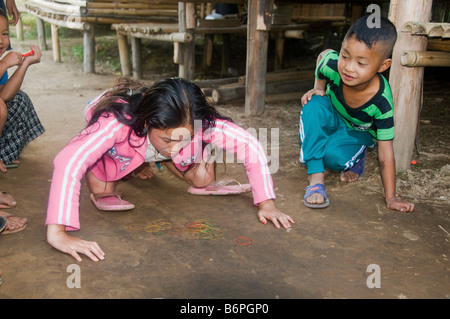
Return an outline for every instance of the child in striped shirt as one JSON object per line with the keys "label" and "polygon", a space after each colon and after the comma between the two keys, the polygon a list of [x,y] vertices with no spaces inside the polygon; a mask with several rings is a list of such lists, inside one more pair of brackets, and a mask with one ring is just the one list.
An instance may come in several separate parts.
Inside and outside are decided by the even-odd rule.
{"label": "child in striped shirt", "polygon": [[395,26],[386,18],[380,16],[380,26],[372,26],[366,15],[356,21],[347,32],[339,53],[333,50],[326,50],[320,54],[317,60],[315,87],[303,95],[299,135],[301,142],[300,162],[306,164],[309,184],[305,191],[304,204],[311,208],[321,208],[329,206],[329,202],[324,185],[324,167],[341,172],[341,182],[355,182],[363,173],[367,147],[373,146],[377,142],[382,179],[385,192],[385,199],[387,207],[394,210],[409,212],[414,211],[414,205],[396,198],[395,189],[395,164],[393,148],[394,128],[392,95],[388,81],[380,74],[389,68],[392,62],[390,57],[397,37]]}
{"label": "child in striped shirt", "polygon": [[132,209],[134,205],[123,200],[115,190],[117,183],[133,173],[139,173],[141,178],[153,176],[146,162],[166,160],[170,170],[194,187],[199,188],[207,187],[215,180],[214,165],[211,161],[205,144],[213,144],[217,147],[236,154],[245,165],[252,191],[254,204],[259,207],[258,218],[264,224],[270,219],[278,229],[281,225],[287,229],[295,220],[277,209],[274,204],[275,195],[264,151],[259,141],[227,118],[220,115],[208,101],[198,86],[180,78],[171,78],[157,82],[151,86],[125,79],[89,103],[85,111],[87,127],[69,142],[55,158],[46,220],[48,241],[53,247],[71,255],[80,262],[80,252],[95,261],[104,258],[104,253],[97,243],[87,241],[68,235],[65,230],[76,230],[80,229],[79,216],[79,200],[82,176],[86,176],[87,185],[91,193],[91,199],[99,209]]}

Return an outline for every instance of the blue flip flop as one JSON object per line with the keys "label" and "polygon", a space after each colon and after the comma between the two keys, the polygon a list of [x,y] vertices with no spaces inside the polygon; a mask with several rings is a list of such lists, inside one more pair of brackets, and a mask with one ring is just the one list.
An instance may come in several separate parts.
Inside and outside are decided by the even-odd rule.
{"label": "blue flip flop", "polygon": [[[306,187],[304,198],[304,205],[310,208],[324,208],[328,206],[330,202],[329,201],[325,188],[323,184],[317,184],[313,185],[310,185]],[[319,204],[315,203],[310,203],[305,200],[310,196],[316,193],[317,193],[321,194],[324,198],[324,202]]]}

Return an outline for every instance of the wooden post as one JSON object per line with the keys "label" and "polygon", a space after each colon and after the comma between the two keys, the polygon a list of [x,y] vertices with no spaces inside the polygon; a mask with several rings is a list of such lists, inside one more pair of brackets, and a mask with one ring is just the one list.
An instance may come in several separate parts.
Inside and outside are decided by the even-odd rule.
{"label": "wooden post", "polygon": [[228,73],[228,69],[230,65],[230,57],[231,39],[231,35],[226,33],[225,33],[223,34],[222,35],[222,43],[223,43],[222,47],[221,68],[221,74],[222,76],[226,76],[229,72]]}
{"label": "wooden post", "polygon": [[275,48],[274,69],[276,70],[280,69],[283,67],[284,47],[285,40],[284,33],[283,31],[277,31],[275,37]]}
{"label": "wooden post", "polygon": [[[194,80],[195,60],[195,40],[187,43],[174,43],[174,60],[180,62],[179,67],[179,77],[189,80]],[[192,29],[188,29],[188,27],[192,28],[194,27],[191,22],[192,20],[192,16],[195,15],[195,6],[191,3],[179,2],[178,10],[179,24],[179,32],[193,32]],[[187,26],[187,19],[190,24]]]}
{"label": "wooden post", "polygon": [[141,64],[142,59],[141,56],[142,56],[141,52],[142,48],[141,42],[142,42],[140,38],[132,37],[131,38],[132,58],[132,66],[133,78],[138,79],[142,79],[142,62]]}
{"label": "wooden post", "polygon": [[205,34],[204,37],[204,41],[203,60],[203,66],[206,67],[210,67],[211,65],[212,59],[213,47],[214,35],[209,34]]}
{"label": "wooden post", "polygon": [[398,1],[400,0],[391,0],[390,3],[389,11],[388,16],[389,20],[393,23],[396,24],[396,20],[398,5]]}
{"label": "wooden post", "polygon": [[61,62],[60,45],[58,29],[58,26],[51,23],[52,46],[54,62]]}
{"label": "wooden post", "polygon": [[84,60],[83,64],[85,73],[95,73],[95,38],[94,27],[92,24],[88,24],[86,25],[87,29],[83,31],[84,44]]}
{"label": "wooden post", "polygon": [[128,43],[127,38],[126,36],[121,34],[117,30],[118,46],[122,73],[122,77],[123,76],[127,77],[132,75],[130,57],[128,49]]}
{"label": "wooden post", "polygon": [[45,29],[44,24],[44,20],[40,19],[41,18],[36,17],[36,23],[38,36],[38,40],[39,46],[41,50],[46,50],[48,49],[46,41]]}
{"label": "wooden post", "polygon": [[266,85],[265,80],[267,69],[267,61],[268,41],[271,24],[271,10],[273,6],[273,0],[249,0],[248,5],[247,40],[247,56],[246,79],[245,113],[252,115],[260,115],[264,112],[265,106]]}
{"label": "wooden post", "polygon": [[393,95],[395,128],[394,151],[397,171],[403,171],[410,168],[410,162],[414,148],[414,143],[418,126],[419,112],[421,107],[424,67],[419,67],[409,68],[401,65],[401,56],[405,50],[421,51],[425,51],[427,46],[427,38],[423,36],[416,36],[400,31],[401,27],[408,21],[429,22],[432,4],[432,0],[403,0],[398,2],[397,9],[397,14],[395,19],[398,32],[398,39],[394,48],[389,80]]}
{"label": "wooden post", "polygon": [[16,25],[16,36],[19,41],[24,41],[23,27],[23,23],[22,19],[19,14],[19,18],[18,21]]}

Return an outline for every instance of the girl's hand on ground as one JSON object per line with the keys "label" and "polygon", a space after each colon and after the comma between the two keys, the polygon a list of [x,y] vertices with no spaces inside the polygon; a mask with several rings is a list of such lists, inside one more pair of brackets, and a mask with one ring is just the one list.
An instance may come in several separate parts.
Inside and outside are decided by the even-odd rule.
{"label": "girl's hand on ground", "polygon": [[308,103],[311,99],[312,96],[315,95],[323,96],[325,95],[325,91],[320,89],[311,89],[302,96],[301,100],[302,106],[303,106]]}
{"label": "girl's hand on ground", "polygon": [[296,223],[290,216],[283,213],[274,206],[273,200],[266,200],[266,201],[259,203],[259,208],[258,217],[260,221],[265,225],[269,219],[274,223],[275,227],[280,228],[280,223],[285,228],[290,228],[292,223]]}
{"label": "girl's hand on ground", "polygon": [[74,257],[77,261],[81,262],[82,260],[79,254],[80,253],[84,254],[92,260],[95,261],[103,260],[105,254],[96,242],[90,242],[74,237],[67,235],[64,229],[64,225],[48,225],[47,236],[47,240],[50,245],[57,249]]}
{"label": "girl's hand on ground", "polygon": [[134,175],[139,178],[142,179],[149,179],[153,177],[154,176],[152,168],[151,168],[149,163],[143,163],[139,168],[134,171]]}
{"label": "girl's hand on ground", "polygon": [[415,207],[415,205],[411,203],[399,200],[397,198],[393,198],[389,200],[387,200],[387,206],[389,209],[396,210],[402,212],[413,212]]}

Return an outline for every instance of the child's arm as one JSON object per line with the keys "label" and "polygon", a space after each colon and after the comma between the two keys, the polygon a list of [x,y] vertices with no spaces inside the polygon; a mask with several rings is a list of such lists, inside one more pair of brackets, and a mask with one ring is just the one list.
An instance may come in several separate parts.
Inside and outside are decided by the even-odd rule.
{"label": "child's arm", "polygon": [[[2,67],[6,66],[6,69],[14,66],[18,65],[18,67],[12,76],[8,80],[0,89],[0,97],[5,101],[9,101],[16,95],[20,88],[22,84],[27,70],[30,65],[40,62],[41,56],[41,52],[39,47],[32,45],[31,48],[34,52],[32,55],[24,57],[23,60],[21,53],[17,52],[9,52],[1,61]],[[0,71],[3,69],[1,67]]]}
{"label": "child's arm", "polygon": [[283,213],[278,209],[276,208],[273,200],[269,199],[258,204],[259,208],[258,217],[263,224],[267,224],[267,219],[271,220],[276,227],[280,229],[280,222],[284,228],[290,228],[292,223],[296,223],[290,216]]}
{"label": "child's arm", "polygon": [[[327,82],[327,80],[325,79],[321,79],[315,78],[314,87],[314,88],[305,93],[301,98],[302,106],[306,104],[307,102],[311,100],[312,95],[317,95],[324,96],[325,94],[325,90]],[[322,51],[319,55],[317,59],[316,66],[317,67],[325,54],[330,51],[331,51],[331,49],[327,49],[327,50]]]}
{"label": "child's arm", "polygon": [[382,180],[385,192],[385,198],[387,207],[391,209],[403,212],[412,212],[414,209],[414,204],[402,201],[397,199],[395,193],[396,185],[395,162],[392,139],[388,141],[378,141],[378,148],[379,158]]}
{"label": "child's arm", "polygon": [[82,260],[79,253],[81,253],[87,256],[94,261],[103,260],[105,254],[100,247],[96,242],[92,242],[86,241],[76,237],[70,236],[65,232],[65,225],[49,224],[47,227],[47,240],[50,245],[57,249],[74,257],[77,261],[81,262]]}
{"label": "child's arm", "polygon": [[0,138],[2,135],[2,133],[5,122],[6,124],[7,112],[7,107],[5,102],[1,99],[0,100]]}

